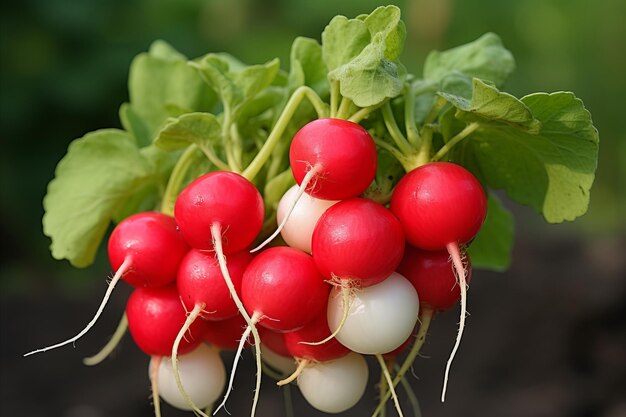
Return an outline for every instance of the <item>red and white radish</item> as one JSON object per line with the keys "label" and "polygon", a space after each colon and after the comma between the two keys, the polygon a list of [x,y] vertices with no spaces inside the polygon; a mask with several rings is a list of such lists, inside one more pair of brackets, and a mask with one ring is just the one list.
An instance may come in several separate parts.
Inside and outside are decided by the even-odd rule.
{"label": "red and white radish", "polygon": [[304,369],[297,378],[297,384],[303,396],[314,408],[327,413],[340,413],[351,408],[360,400],[364,393],[367,385],[369,372],[367,364],[363,356],[355,353],[351,353],[347,355],[331,361],[317,363]]}
{"label": "red and white radish", "polygon": [[75,342],[93,327],[104,309],[117,282],[122,279],[134,287],[157,287],[166,285],[174,281],[179,263],[189,248],[178,230],[174,218],[158,212],[142,212],[126,218],[115,227],[108,241],[108,254],[111,266],[116,272],[109,283],[102,301],[95,315],[83,330],[75,336],[60,343],[27,353],[25,356],[49,350]]}
{"label": "red and white radish", "polygon": [[409,243],[419,248],[429,250],[447,250],[450,255],[458,277],[461,294],[461,315],[456,341],[446,366],[441,400],[444,401],[450,367],[460,342],[465,324],[467,289],[466,275],[460,247],[473,239],[480,229],[486,216],[487,206],[486,195],[479,181],[466,169],[456,164],[445,162],[434,162],[419,167],[408,173],[399,181],[393,192],[390,207],[394,214],[400,219]]}

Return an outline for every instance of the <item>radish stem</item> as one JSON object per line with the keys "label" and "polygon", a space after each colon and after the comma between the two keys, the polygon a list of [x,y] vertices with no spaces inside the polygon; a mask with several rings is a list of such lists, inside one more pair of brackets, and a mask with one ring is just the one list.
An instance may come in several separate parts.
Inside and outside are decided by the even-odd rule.
{"label": "radish stem", "polygon": [[388,369],[385,363],[383,356],[380,354],[375,354],[376,358],[378,361],[381,368],[381,371],[386,379],[389,390],[394,402],[397,411],[399,416],[404,417],[394,388],[394,384],[392,380]]}
{"label": "radish stem", "polygon": [[111,338],[103,348],[99,352],[92,356],[83,359],[83,364],[87,366],[93,366],[99,364],[111,354],[119,344],[126,331],[128,327],[128,320],[126,314],[124,313],[114,333]]}
{"label": "radish stem", "polygon": [[302,372],[306,366],[310,364],[310,361],[306,359],[302,359],[298,364],[298,366],[294,372],[289,376],[288,377],[277,382],[277,385],[280,386],[286,385],[295,380]]}
{"label": "radish stem", "polygon": [[150,364],[150,378],[152,394],[153,404],[154,409],[155,417],[161,417],[160,402],[158,387],[158,376],[160,365],[162,360],[162,356],[152,356]]}

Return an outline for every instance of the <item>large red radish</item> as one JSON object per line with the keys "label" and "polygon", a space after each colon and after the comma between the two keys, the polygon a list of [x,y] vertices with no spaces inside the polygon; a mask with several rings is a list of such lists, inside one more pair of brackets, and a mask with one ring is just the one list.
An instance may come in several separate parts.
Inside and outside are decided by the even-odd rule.
{"label": "large red radish", "polygon": [[451,257],[457,276],[461,293],[461,313],[457,338],[447,363],[444,378],[441,400],[445,402],[445,396],[450,367],[459,346],[465,324],[467,297],[467,286],[466,273],[460,246],[469,243],[479,231],[486,216],[487,202],[485,193],[479,181],[468,171],[459,165],[447,162],[433,162],[419,167],[406,174],[398,183],[392,195],[390,208],[400,220],[409,243],[419,248],[429,250],[447,250]]}
{"label": "large red radish", "polygon": [[93,327],[104,309],[117,282],[122,279],[134,287],[157,287],[171,284],[175,279],[179,263],[189,249],[178,229],[174,219],[170,216],[156,212],[142,212],[126,218],[115,227],[108,241],[108,254],[111,266],[116,271],[108,286],[102,301],[95,315],[85,328],[75,336],[60,343],[30,352],[24,356],[49,350],[75,342]]}

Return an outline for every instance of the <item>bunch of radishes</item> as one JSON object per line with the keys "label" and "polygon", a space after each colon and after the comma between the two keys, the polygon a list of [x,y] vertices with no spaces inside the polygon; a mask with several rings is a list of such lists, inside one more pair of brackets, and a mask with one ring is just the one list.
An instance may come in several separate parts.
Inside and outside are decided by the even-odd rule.
{"label": "bunch of radishes", "polygon": [[221,348],[238,348],[224,405],[232,384],[238,357],[252,333],[257,356],[257,387],[252,409],[254,415],[260,383],[262,358],[285,375],[279,386],[296,380],[303,395],[316,409],[338,414],[356,404],[367,386],[368,368],[362,355],[376,355],[401,415],[394,388],[414,359],[421,343],[419,339],[393,382],[387,364],[408,346],[421,313],[421,340],[434,310],[446,310],[462,299],[460,338],[465,312],[465,289],[469,276],[469,261],[461,249],[476,235],[486,215],[486,197],[478,181],[466,169],[452,163],[429,163],[410,172],[397,184],[388,207],[361,196],[372,182],[377,168],[376,146],[370,134],[357,123],[331,118],[310,121],[294,136],[290,148],[290,165],[297,184],[286,192],[278,205],[277,222],[286,246],[249,250],[261,230],[264,218],[263,198],[252,183],[237,173],[222,171],[206,173],[184,188],[175,201],[174,217],[152,211],[136,214],[119,223],[109,238],[108,253],[115,275],[96,317],[80,335],[54,347],[75,341],[95,322],[116,282],[122,279],[136,288],[127,302],[126,315],[130,333],[140,349],[152,358],[150,372],[158,414],[158,395],[174,406],[204,414],[202,409],[213,405],[225,387],[225,369],[217,351]]}

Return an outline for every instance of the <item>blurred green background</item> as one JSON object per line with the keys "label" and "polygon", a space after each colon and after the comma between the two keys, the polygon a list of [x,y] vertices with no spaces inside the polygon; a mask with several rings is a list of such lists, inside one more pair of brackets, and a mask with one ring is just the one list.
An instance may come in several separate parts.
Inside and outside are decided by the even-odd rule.
{"label": "blurred green background", "polygon": [[[518,247],[531,247],[540,239],[542,246],[576,240],[584,250],[611,264],[606,273],[617,276],[624,272],[626,221],[626,132],[624,128],[623,101],[626,96],[626,3],[622,0],[542,0],[496,1],[413,0],[390,2],[367,0],[324,0],[310,1],[276,0],[108,0],[25,0],[18,2],[3,2],[0,17],[0,136],[2,143],[0,167],[0,229],[3,245],[0,281],[3,327],[18,325],[7,317],[17,317],[9,308],[10,300],[61,294],[69,299],[80,299],[86,290],[100,291],[108,266],[102,250],[95,265],[85,270],[75,270],[67,263],[53,260],[48,251],[49,242],[41,231],[42,199],[55,167],[72,140],[99,128],[120,126],[117,114],[118,105],[127,100],[126,80],[130,61],[156,39],[166,40],[190,58],[214,51],[226,51],[249,63],[260,63],[279,56],[285,67],[293,38],[299,35],[319,38],[326,23],[337,13],[351,17],[373,10],[377,5],[393,3],[401,7],[408,35],[403,61],[411,72],[418,74],[428,50],[444,49],[471,41],[489,30],[498,34],[517,59],[517,68],[505,90],[519,97],[531,92],[571,90],[585,102],[600,133],[600,159],[588,214],[573,223],[549,226],[528,209],[515,207]],[[3,344],[3,353],[14,351]],[[52,341],[32,336],[41,343]],[[34,348],[20,344],[18,350]]]}

